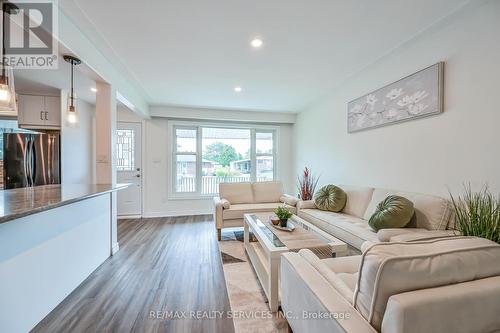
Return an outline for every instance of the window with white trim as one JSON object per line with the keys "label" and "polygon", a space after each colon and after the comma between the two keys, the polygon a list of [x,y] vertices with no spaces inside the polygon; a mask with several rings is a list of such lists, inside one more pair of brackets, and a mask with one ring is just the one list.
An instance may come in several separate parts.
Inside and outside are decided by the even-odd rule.
{"label": "window with white trim", "polygon": [[192,128],[186,127],[176,127],[175,130],[174,150],[175,154],[174,158],[175,192],[191,193],[197,191],[197,147],[198,130],[196,127]]}
{"label": "window with white trim", "polygon": [[182,125],[174,123],[172,127],[173,134],[172,183],[173,194],[198,195],[212,195],[218,193],[219,183],[236,182],[270,181],[276,179],[276,136],[277,128],[264,128],[247,126],[225,125],[199,125],[191,126],[184,123]]}

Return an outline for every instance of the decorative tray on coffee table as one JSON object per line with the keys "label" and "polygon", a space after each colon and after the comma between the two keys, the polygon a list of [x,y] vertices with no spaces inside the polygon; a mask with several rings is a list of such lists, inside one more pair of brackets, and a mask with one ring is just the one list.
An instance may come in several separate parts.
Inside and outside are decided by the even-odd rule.
{"label": "decorative tray on coffee table", "polygon": [[280,224],[276,225],[273,224],[271,220],[270,223],[274,228],[275,228],[279,230],[290,232],[291,232],[295,229],[295,225],[292,222],[288,221],[286,227],[282,227]]}

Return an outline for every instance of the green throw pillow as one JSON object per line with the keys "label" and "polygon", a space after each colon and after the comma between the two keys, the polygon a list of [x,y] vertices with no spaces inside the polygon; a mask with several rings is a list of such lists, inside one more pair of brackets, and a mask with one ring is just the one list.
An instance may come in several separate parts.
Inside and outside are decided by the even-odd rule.
{"label": "green throw pillow", "polygon": [[414,214],[414,206],[412,202],[402,196],[390,195],[378,204],[374,214],[370,217],[369,224],[372,229],[376,231],[387,228],[401,228],[407,225],[411,220]]}
{"label": "green throw pillow", "polygon": [[316,194],[314,200],[316,207],[322,210],[332,211],[335,212],[339,212],[343,209],[345,205],[347,200],[347,196],[345,192],[340,188],[336,186],[332,185],[328,185],[321,188]]}

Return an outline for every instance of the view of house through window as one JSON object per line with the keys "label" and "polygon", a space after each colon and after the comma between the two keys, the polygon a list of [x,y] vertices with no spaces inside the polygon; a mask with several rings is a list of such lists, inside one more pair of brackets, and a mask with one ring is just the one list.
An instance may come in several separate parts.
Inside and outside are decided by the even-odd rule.
{"label": "view of house through window", "polygon": [[273,132],[256,132],[256,177],[258,181],[264,181],[273,180],[274,149],[273,144]]}
{"label": "view of house through window", "polygon": [[176,183],[175,192],[196,192],[197,174],[197,129],[180,128],[176,128],[175,133],[175,156]]}
{"label": "view of house through window", "polygon": [[[274,179],[274,130],[262,130],[247,128],[229,128],[200,126],[191,128],[183,127],[175,127],[174,167],[175,187],[175,192],[210,194],[217,193],[219,184],[223,182],[233,182],[268,181]],[[197,151],[197,147],[201,147],[201,151]]]}
{"label": "view of house through window", "polygon": [[202,183],[201,194],[218,193],[218,184],[221,182],[247,182],[251,181],[251,163],[250,159],[251,151],[251,131],[248,129],[206,128],[202,128],[202,157],[203,161],[202,174]]}

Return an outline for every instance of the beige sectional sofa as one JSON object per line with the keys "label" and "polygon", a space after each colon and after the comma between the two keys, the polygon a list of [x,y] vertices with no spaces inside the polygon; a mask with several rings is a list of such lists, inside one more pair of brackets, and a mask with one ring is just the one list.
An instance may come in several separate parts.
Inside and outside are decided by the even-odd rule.
{"label": "beige sectional sofa", "polygon": [[225,227],[243,227],[243,216],[247,213],[272,211],[281,206],[286,206],[291,212],[295,212],[295,206],[299,199],[283,193],[283,187],[281,182],[277,181],[269,182],[241,183],[221,183],[219,186],[219,197],[214,197],[214,218],[216,225],[219,241],[221,238],[221,229]]}
{"label": "beige sectional sofa", "polygon": [[[297,215],[302,218],[356,248],[361,249],[362,244],[367,241],[374,243],[375,242],[403,239],[405,234],[417,234],[429,237],[430,232],[437,236],[453,234],[453,231],[444,231],[451,227],[450,223],[452,210],[449,201],[437,196],[377,188],[339,185],[347,193],[347,204],[340,213],[319,210],[315,206],[313,201],[298,201],[297,206]],[[369,227],[368,220],[375,210],[377,205],[389,195],[397,195],[405,197],[414,203],[415,215],[413,219],[407,227],[398,229],[389,229],[381,230],[378,234]]]}
{"label": "beige sectional sofa", "polygon": [[417,333],[421,332],[432,333],[444,332],[465,333],[500,332],[500,264],[500,245],[482,238],[458,236],[401,242],[378,243],[370,245],[362,255],[321,260],[308,250],[283,254],[281,262],[281,306],[294,333],[350,332]]}

